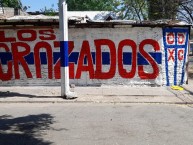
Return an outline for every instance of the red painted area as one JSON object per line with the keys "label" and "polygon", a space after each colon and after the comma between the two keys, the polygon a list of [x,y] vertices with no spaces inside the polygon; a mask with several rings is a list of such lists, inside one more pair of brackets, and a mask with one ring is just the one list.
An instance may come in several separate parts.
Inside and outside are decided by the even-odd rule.
{"label": "red painted area", "polygon": [[[92,58],[90,50],[89,42],[87,41],[83,41],[82,47],[80,52],[80,56],[79,57],[77,70],[76,74],[75,79],[80,79],[81,77],[81,73],[84,72],[88,72],[89,74],[90,79],[93,79],[94,77],[94,70],[93,65]],[[85,57],[87,61],[87,65],[84,65],[84,61]]]}
{"label": "red painted area", "polygon": [[[168,49],[169,54],[168,52],[169,56],[168,57],[168,61],[173,61],[174,63],[175,59],[174,54],[175,53],[175,49],[173,47],[172,49]],[[184,59],[184,49],[180,49],[178,50],[177,51],[177,58],[180,62],[181,61]]]}
{"label": "red painted area", "polygon": [[15,42],[16,40],[16,38],[12,37],[8,37],[8,39],[5,35],[5,32],[4,31],[0,31],[0,42]]}
{"label": "red painted area", "polygon": [[40,30],[39,33],[40,34],[39,39],[42,40],[55,40],[56,38],[55,33],[54,35],[54,30],[50,29],[46,30]]}
{"label": "red painted area", "polygon": [[151,73],[146,73],[144,70],[143,66],[140,66],[139,64],[138,69],[139,77],[142,79],[154,79],[158,76],[159,72],[159,69],[157,64],[153,58],[144,50],[144,46],[150,44],[148,45],[152,45],[155,51],[159,51],[160,49],[158,42],[154,40],[150,39],[145,39],[147,40],[144,40],[140,43],[139,48],[140,53],[145,57],[143,58],[146,58],[148,62],[152,65],[153,72]]}
{"label": "red painted area", "polygon": [[[60,65],[60,59],[58,59],[54,66],[54,75],[55,79],[60,79],[61,78]],[[54,49],[59,49],[60,45],[59,41],[54,41]]]}
{"label": "red painted area", "polygon": [[178,50],[178,58],[181,62],[184,58],[184,50],[182,49],[180,50]]}
{"label": "red painted area", "polygon": [[[59,79],[61,78],[61,74],[60,61],[62,60],[58,59],[54,66],[54,73],[55,79]],[[74,63],[70,62],[69,63],[69,73],[70,71],[69,76],[70,79],[74,79],[75,78],[74,75],[75,77],[74,73],[75,71],[74,67],[75,67]],[[68,48],[69,52],[68,51],[69,55],[71,54],[74,48],[74,43],[73,41],[69,41],[68,45],[69,49]],[[60,43],[58,41],[54,41],[54,47],[55,49],[59,49],[60,45]]]}
{"label": "red painted area", "polygon": [[39,42],[35,45],[34,50],[34,57],[35,63],[36,73],[36,77],[38,78],[42,78],[41,73],[41,69],[40,54],[39,56],[40,52],[40,48],[41,50],[42,48],[46,50],[47,55],[48,67],[48,78],[51,79],[53,78],[52,74],[53,58],[52,53],[53,55],[52,50],[52,49],[49,43],[45,42]]}
{"label": "red painted area", "polygon": [[167,37],[167,43],[171,45],[173,45],[175,42],[175,34],[171,32],[169,33],[168,33],[166,37]]}
{"label": "red painted area", "polygon": [[178,44],[181,45],[185,43],[185,34],[183,33],[178,33]]}
{"label": "red painted area", "polygon": [[[75,70],[75,66],[74,63],[70,62],[69,63],[69,73],[70,71],[69,76],[70,79],[74,79],[75,77],[75,73],[74,75]],[[68,48],[69,53],[68,51],[69,56],[73,51],[74,47],[74,42],[73,41],[69,41],[68,45],[69,49]]]}
{"label": "red painted area", "polygon": [[[114,42],[110,40],[106,39],[101,39],[93,41],[95,42],[96,50],[96,65],[95,78],[98,79],[109,79],[114,77],[116,69],[116,50]],[[107,72],[103,72],[102,67],[102,46],[108,46],[110,53],[110,68]]]}
{"label": "red painted area", "polygon": [[[139,46],[137,46],[136,42],[132,40],[128,39],[122,40],[118,43],[118,48],[116,48],[115,44],[112,40],[106,39],[97,39],[92,42],[85,40],[83,41],[80,49],[80,53],[78,59],[77,66],[71,62],[69,64],[70,75],[70,79],[81,79],[82,74],[86,72],[89,74],[89,79],[110,79],[114,78],[116,73],[120,73],[119,74],[121,78],[131,79],[135,77],[138,69],[138,76],[142,79],[154,79],[158,77],[159,72],[159,68],[157,63],[145,49],[144,47],[147,45],[151,45],[154,51],[160,51],[160,47],[157,41],[150,39],[146,39],[139,43]],[[0,79],[4,81],[15,79],[20,79],[20,75],[21,67],[25,73],[27,78],[42,78],[42,68],[41,63],[40,54],[42,50],[46,53],[48,69],[48,79],[60,79],[61,75],[60,70],[60,58],[53,66],[53,51],[59,49],[60,45],[59,41],[55,41],[56,37],[54,30],[50,29],[44,30],[17,30],[17,38],[11,37],[6,37],[4,31],[0,31],[0,48],[8,52],[12,51],[13,60],[7,63],[7,72],[3,72],[2,66],[0,63]],[[132,52],[132,62],[130,72],[124,67],[129,67],[123,65],[123,52],[125,47],[129,47]],[[137,55],[138,51],[148,62],[151,66],[153,71],[151,72],[144,70],[144,65],[137,65]],[[30,54],[31,50],[33,52],[34,64],[36,75],[33,77],[32,72],[24,57]],[[104,70],[104,66],[102,62],[102,50],[105,46],[105,51],[109,52],[110,56],[110,63],[108,67],[107,66],[108,70]],[[72,53],[75,46],[73,41],[69,41],[69,55]],[[95,64],[94,64],[91,53],[91,50],[93,51],[94,48],[96,52],[95,60]],[[173,53],[171,50],[169,59],[174,60]],[[29,41],[32,42],[34,41],[35,45],[34,44],[33,49],[28,43]],[[180,56],[182,56],[184,52],[179,51],[179,59],[184,59]],[[90,43],[94,43],[96,47],[91,49],[90,44]],[[173,43],[173,39],[168,39],[168,43]],[[174,37],[172,33],[167,35],[170,37]],[[2,43],[7,42],[11,43],[11,47],[10,49],[8,43]],[[19,40],[19,43],[14,41]],[[86,64],[83,62],[86,60]],[[12,66],[14,72],[12,72]],[[54,46],[54,48],[51,47]]]}
{"label": "red painted area", "polygon": [[[35,30],[20,30],[17,32],[17,36],[19,40],[20,41],[35,41],[37,37],[37,34]],[[27,35],[29,37],[24,37]]]}
{"label": "red painted area", "polygon": [[173,47],[172,49],[168,49],[169,54],[168,61],[172,60],[172,61],[176,60],[174,59],[174,55],[175,49]]}
{"label": "red painted area", "polygon": [[[122,78],[133,78],[135,76],[137,64],[137,47],[136,43],[133,40],[127,39],[125,40],[124,40],[119,43],[118,52],[118,67],[119,73]],[[123,48],[126,46],[130,46],[132,50],[132,64],[130,72],[127,72],[123,65]]]}
{"label": "red painted area", "polygon": [[[15,42],[17,43],[12,43],[12,50],[13,60],[15,75],[15,79],[20,79],[20,72],[19,65],[22,66],[26,74],[27,78],[32,78],[32,74],[29,68],[27,63],[26,62],[24,58],[26,56],[30,53],[30,47],[27,43],[21,42]],[[25,51],[21,51],[21,48],[25,49],[23,50]]]}

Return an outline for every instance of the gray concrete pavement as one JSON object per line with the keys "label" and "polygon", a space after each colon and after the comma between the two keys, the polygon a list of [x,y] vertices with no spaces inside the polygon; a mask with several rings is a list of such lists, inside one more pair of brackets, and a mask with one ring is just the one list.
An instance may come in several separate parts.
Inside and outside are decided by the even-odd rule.
{"label": "gray concrete pavement", "polygon": [[44,86],[24,87],[0,87],[0,102],[3,103],[25,102],[29,103],[44,103],[57,102],[61,103],[70,102],[78,102],[113,103],[153,103],[186,104],[193,104],[193,93],[192,88],[193,84],[193,80],[190,80],[188,85],[183,86],[184,90],[182,91],[176,90],[172,90],[171,87],[135,87],[117,86],[113,86],[91,87],[76,87],[71,89],[76,93],[78,97],[74,99],[70,100],[66,100],[60,97],[61,93],[61,88],[59,87]]}
{"label": "gray concrete pavement", "polygon": [[116,104],[74,103],[58,103],[54,104],[50,103],[39,104],[15,103],[7,104],[5,103],[0,105],[0,144],[3,145],[191,145],[193,142],[193,109],[185,105],[150,104],[125,104],[121,103]]}

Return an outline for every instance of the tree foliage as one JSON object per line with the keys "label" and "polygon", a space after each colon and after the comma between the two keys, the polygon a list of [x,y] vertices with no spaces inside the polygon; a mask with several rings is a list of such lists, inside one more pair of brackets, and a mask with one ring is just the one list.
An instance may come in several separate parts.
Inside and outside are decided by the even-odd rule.
{"label": "tree foliage", "polygon": [[147,19],[147,4],[146,0],[105,0],[107,1],[101,0],[67,0],[68,6],[68,10],[73,11],[113,11],[119,14],[122,20],[123,19],[132,19],[141,21]]}
{"label": "tree foliage", "polygon": [[140,21],[147,20],[169,19],[173,19],[173,20],[177,19],[185,21],[188,23],[193,23],[193,0],[105,0],[107,1],[101,0],[67,0],[68,5],[68,9],[72,11],[90,11],[88,10],[95,11],[113,11],[117,13],[120,17],[122,19],[128,20],[128,19]]}
{"label": "tree foliage", "polygon": [[56,11],[58,10],[54,9],[54,4],[52,4],[51,8],[43,7],[45,8],[39,10],[45,14],[43,15],[51,16],[55,16],[56,15]]}
{"label": "tree foliage", "polygon": [[115,7],[119,4],[117,0],[105,0],[107,1],[101,0],[67,0],[68,8],[69,11],[110,11],[114,10],[114,6]]}
{"label": "tree foliage", "polygon": [[2,7],[9,7],[22,9],[22,4],[20,0],[1,0],[0,4],[1,4]]}
{"label": "tree foliage", "polygon": [[55,16],[56,15],[56,11],[52,8],[50,8],[44,7],[46,8],[39,10],[45,14],[43,15],[51,16]]}
{"label": "tree foliage", "polygon": [[177,11],[179,7],[180,3],[180,0],[148,0],[148,12],[149,18],[150,20],[165,19],[176,19]]}
{"label": "tree foliage", "polygon": [[119,12],[122,19],[128,19],[137,20],[141,22],[142,20],[146,20],[148,18],[147,7],[147,1],[145,0],[120,0],[119,2],[120,4],[117,8],[116,6],[116,11]]}
{"label": "tree foliage", "polygon": [[193,0],[187,0],[189,1],[184,1],[180,2],[180,3],[177,13],[177,17],[178,19],[186,22],[190,24],[193,24]]}

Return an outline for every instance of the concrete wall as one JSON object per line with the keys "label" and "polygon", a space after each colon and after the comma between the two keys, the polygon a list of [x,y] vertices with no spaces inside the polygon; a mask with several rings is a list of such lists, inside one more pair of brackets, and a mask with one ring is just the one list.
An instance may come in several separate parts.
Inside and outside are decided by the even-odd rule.
{"label": "concrete wall", "polygon": [[[185,83],[187,79],[186,69],[187,57],[188,28],[166,28],[134,27],[132,28],[129,27],[125,28],[69,28],[69,55],[70,83],[78,85],[145,85],[153,85],[157,86],[170,85],[177,85]],[[0,82],[1,86],[14,85],[60,85],[60,64],[59,31],[58,29],[46,28],[28,28],[24,29],[0,29]]]}
{"label": "concrete wall", "polygon": [[7,18],[12,17],[16,15],[29,15],[25,12],[24,12],[20,9],[16,9],[8,7],[0,7],[0,15],[5,15]]}

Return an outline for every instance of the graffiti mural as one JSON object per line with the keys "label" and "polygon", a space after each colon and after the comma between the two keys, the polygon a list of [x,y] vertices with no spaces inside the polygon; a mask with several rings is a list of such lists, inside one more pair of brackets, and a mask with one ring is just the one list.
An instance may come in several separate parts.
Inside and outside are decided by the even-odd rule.
{"label": "graffiti mural", "polygon": [[165,28],[163,31],[163,36],[165,52],[165,60],[166,74],[166,78],[167,86],[174,85],[182,85],[185,81],[184,76],[185,78],[185,70],[186,72],[185,66],[187,61],[188,41],[189,36],[188,35],[189,29],[178,29],[172,28],[174,29]]}
{"label": "graffiti mural", "polygon": [[[154,28],[104,28],[96,29],[92,28],[78,29],[69,29],[69,62],[70,82],[79,85],[86,85],[105,84],[110,85],[114,84],[129,85],[149,85],[153,84],[158,85],[169,85],[169,82],[170,65],[174,64],[174,84],[179,82],[177,78],[179,70],[178,65],[182,66],[181,70],[184,69],[186,60],[187,31],[175,29],[174,31],[170,31],[170,29]],[[60,72],[60,51],[59,30],[50,28],[51,29],[10,29],[0,30],[0,76],[1,84],[6,85],[45,84],[59,84],[61,75]],[[183,83],[185,72],[183,72],[181,76],[181,83]],[[166,58],[165,65],[163,68],[163,53]],[[163,75],[163,70],[166,69],[165,78]],[[178,57],[178,61],[174,60]]]}

